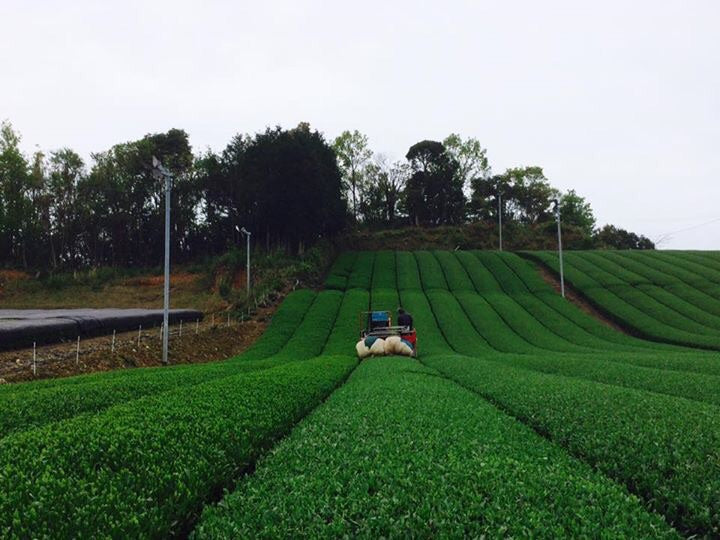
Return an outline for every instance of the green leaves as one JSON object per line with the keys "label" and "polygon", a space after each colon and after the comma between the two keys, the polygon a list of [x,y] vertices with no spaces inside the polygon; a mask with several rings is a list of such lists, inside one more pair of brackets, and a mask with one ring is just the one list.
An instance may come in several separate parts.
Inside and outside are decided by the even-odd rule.
{"label": "green leaves", "polygon": [[[186,523],[212,491],[230,484],[234,474],[254,461],[264,449],[319,403],[354,368],[355,360],[349,356],[320,358],[292,363],[267,370],[222,378],[194,386],[190,392],[183,388],[129,402],[93,416],[85,415],[46,427],[7,437],[0,442],[0,535],[69,537],[74,536],[166,536]],[[12,515],[17,508],[23,509],[19,517]]]}
{"label": "green leaves", "polygon": [[220,505],[206,509],[194,533],[194,538],[259,537],[495,537],[580,537],[596,535],[599,526],[607,536],[675,537],[674,531],[656,515],[650,513],[627,491],[532,432],[476,395],[414,361],[395,358],[365,360],[341,389],[305,420],[260,463],[254,475],[245,479]]}
{"label": "green leaves", "polygon": [[[311,414],[218,505],[204,510],[195,537],[339,537],[459,536],[586,537],[601,533],[611,537],[673,537],[675,526],[685,535],[720,536],[720,414],[720,368],[716,354],[638,340],[605,327],[558,296],[527,261],[512,253],[396,252],[385,251],[340,255],[327,279],[341,290],[297,291],[288,296],[263,338],[243,356],[216,364],[104,374],[0,389],[0,513],[0,536],[165,536],[182,533],[215,492],[231,485],[302,418],[330,396],[324,405]],[[641,313],[643,325],[661,318],[640,298],[660,299],[692,286],[697,299],[709,295],[720,282],[720,258],[689,254],[663,254],[652,267],[654,254],[579,254],[570,258],[569,273],[595,295],[625,286],[639,294],[622,294],[626,314]],[[394,310],[400,304],[414,316],[420,361],[388,357],[364,361],[344,388],[329,394],[353,370],[359,313],[369,308]],[[667,303],[662,334],[692,319],[677,323]],[[678,273],[673,273],[672,258],[678,256]],[[535,255],[552,263],[551,254]]]}
{"label": "green leaves", "polygon": [[[590,301],[623,325],[634,330],[637,334],[657,341],[693,347],[720,350],[720,302],[717,298],[719,277],[714,277],[712,257],[704,257],[708,261],[705,265],[692,253],[674,252],[663,254],[628,252],[571,252],[566,255],[565,278]],[[544,252],[528,252],[527,255],[558,271],[558,262],[555,254]],[[677,260],[677,266],[669,262]]]}
{"label": "green leaves", "polygon": [[660,513],[686,533],[713,536],[720,534],[720,445],[720,417],[715,406],[653,393],[569,378],[531,372],[502,363],[457,357],[435,357],[423,361],[465,386],[474,390],[560,445],[644,498],[648,506]]}

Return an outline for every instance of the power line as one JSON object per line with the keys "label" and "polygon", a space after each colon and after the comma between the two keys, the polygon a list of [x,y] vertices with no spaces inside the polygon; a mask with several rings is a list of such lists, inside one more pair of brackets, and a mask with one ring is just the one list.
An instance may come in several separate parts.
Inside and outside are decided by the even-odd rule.
{"label": "power line", "polygon": [[720,217],[718,217],[709,221],[681,229],[664,234],[658,237],[654,244],[660,244],[665,241],[670,239],[674,235],[679,233],[697,229],[720,221]]}

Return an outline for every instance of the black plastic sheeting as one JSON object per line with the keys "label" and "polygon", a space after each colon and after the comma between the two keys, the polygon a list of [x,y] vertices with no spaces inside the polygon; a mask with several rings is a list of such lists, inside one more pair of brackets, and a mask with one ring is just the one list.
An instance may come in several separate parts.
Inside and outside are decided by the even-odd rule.
{"label": "black plastic sheeting", "polygon": [[[112,334],[113,330],[120,332],[136,329],[141,325],[145,328],[161,325],[163,318],[163,311],[146,309],[66,309],[36,310],[0,309],[0,350],[31,346],[33,342],[45,344],[57,342],[66,339],[75,339],[79,336],[86,337]],[[174,309],[169,311],[169,319],[172,324],[182,321],[194,321],[204,318],[201,311],[187,309]]]}

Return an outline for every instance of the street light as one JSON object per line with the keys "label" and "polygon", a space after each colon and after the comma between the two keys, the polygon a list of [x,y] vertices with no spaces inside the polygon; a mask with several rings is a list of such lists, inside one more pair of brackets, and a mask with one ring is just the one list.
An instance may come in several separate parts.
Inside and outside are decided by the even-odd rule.
{"label": "street light", "polygon": [[557,223],[558,245],[559,259],[559,263],[561,286],[561,293],[563,298],[565,298],[564,270],[563,263],[563,249],[562,244],[561,221],[560,204],[557,198],[552,200],[554,206],[553,211],[555,212]]}
{"label": "street light", "polygon": [[152,161],[153,170],[152,174],[155,179],[165,181],[165,235],[164,258],[164,296],[163,319],[163,355],[162,360],[163,364],[168,364],[168,347],[169,325],[169,292],[170,270],[170,207],[171,193],[172,173],[162,165],[159,159],[153,156]]}
{"label": "street light", "polygon": [[500,182],[497,186],[498,206],[498,212],[499,234],[499,251],[503,251],[503,247],[502,224],[502,196],[500,188]]}
{"label": "street light", "polygon": [[[251,281],[250,266],[250,238],[252,233],[248,231],[244,226],[238,231],[246,236],[246,255],[247,259],[246,263],[247,295],[248,299],[250,296],[250,285]],[[238,228],[236,225],[236,231]]]}

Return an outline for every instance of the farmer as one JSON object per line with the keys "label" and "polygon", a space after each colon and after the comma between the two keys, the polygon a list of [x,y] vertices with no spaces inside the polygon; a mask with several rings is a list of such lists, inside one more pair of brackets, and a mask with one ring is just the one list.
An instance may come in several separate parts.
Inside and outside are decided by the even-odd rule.
{"label": "farmer", "polygon": [[414,329],[413,328],[413,317],[402,308],[398,308],[398,325],[406,327],[410,330]]}

